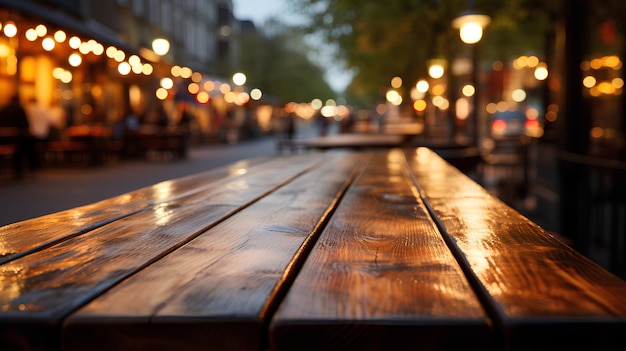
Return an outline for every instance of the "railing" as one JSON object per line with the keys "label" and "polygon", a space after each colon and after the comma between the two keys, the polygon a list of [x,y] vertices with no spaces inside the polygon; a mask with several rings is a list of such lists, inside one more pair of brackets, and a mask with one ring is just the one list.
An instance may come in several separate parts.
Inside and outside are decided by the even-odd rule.
{"label": "railing", "polygon": [[561,226],[563,234],[571,238],[576,249],[621,277],[626,276],[626,163],[619,161],[568,153],[561,153],[560,157],[561,199]]}

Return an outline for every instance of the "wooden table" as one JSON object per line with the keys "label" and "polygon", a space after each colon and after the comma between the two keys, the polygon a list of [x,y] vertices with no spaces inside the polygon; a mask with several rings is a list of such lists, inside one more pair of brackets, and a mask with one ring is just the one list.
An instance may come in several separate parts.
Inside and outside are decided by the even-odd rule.
{"label": "wooden table", "polygon": [[626,282],[607,272],[495,198],[427,148],[355,152],[306,153],[244,161],[226,167],[162,183],[90,205],[2,227],[0,233],[0,349],[77,350],[319,350],[335,349],[384,350],[407,349],[522,350],[563,349],[624,350],[626,346]]}
{"label": "wooden table", "polygon": [[367,133],[346,133],[317,137],[312,137],[299,139],[285,140],[280,140],[278,147],[280,149],[287,147],[294,149],[315,149],[319,150],[340,149],[350,149],[354,150],[363,149],[386,148],[401,147],[406,140],[405,136],[399,135],[395,135]]}

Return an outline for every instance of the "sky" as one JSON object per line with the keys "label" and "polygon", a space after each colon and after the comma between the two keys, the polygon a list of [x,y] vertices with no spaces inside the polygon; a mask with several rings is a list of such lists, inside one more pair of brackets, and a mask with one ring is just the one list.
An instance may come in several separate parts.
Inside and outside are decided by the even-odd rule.
{"label": "sky", "polygon": [[[289,9],[288,0],[233,0],[234,14],[235,18],[242,20],[252,20],[258,26],[262,26],[266,19],[270,17],[277,17],[282,21],[289,24],[296,20]],[[332,59],[329,55],[321,65],[325,68],[325,76],[326,80],[334,91],[339,92],[343,91],[349,83],[351,79],[351,75],[347,73],[340,67],[334,64]]]}
{"label": "sky", "polygon": [[273,16],[281,19],[287,21],[288,6],[286,0],[233,0],[234,12],[235,18],[242,20],[247,19],[252,20],[257,25],[262,25],[266,18]]}

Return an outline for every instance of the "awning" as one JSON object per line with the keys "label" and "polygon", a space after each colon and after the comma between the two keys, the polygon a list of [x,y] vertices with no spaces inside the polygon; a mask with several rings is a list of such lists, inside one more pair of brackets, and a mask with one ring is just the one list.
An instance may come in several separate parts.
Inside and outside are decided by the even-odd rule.
{"label": "awning", "polygon": [[0,0],[0,7],[19,12],[26,16],[37,18],[55,25],[61,28],[73,31],[77,34],[83,35],[107,45],[111,45],[130,53],[139,54],[140,52],[139,48],[133,46],[122,40],[116,32],[105,26],[91,19],[81,20],[53,7],[45,6],[30,0]]}

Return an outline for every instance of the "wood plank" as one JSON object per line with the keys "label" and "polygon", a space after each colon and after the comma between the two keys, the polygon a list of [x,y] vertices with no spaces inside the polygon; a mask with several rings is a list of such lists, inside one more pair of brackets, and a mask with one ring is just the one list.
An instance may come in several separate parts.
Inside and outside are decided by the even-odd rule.
{"label": "wood plank", "polygon": [[173,199],[200,191],[212,182],[239,176],[260,163],[262,159],[241,161],[225,167],[196,174],[179,179],[166,181],[95,203],[7,225],[0,228],[0,264],[46,248],[60,242],[82,234],[111,222]]}
{"label": "wood plank", "polygon": [[297,146],[307,148],[312,148],[325,150],[326,149],[346,148],[357,149],[384,148],[399,147],[405,139],[399,135],[369,134],[346,134],[342,134],[291,140],[290,142],[292,146]]}
{"label": "wood plank", "polygon": [[[426,149],[421,149],[407,155],[421,193],[445,233],[448,240],[466,267],[469,275],[501,330],[509,350],[572,349],[626,349],[624,336],[626,332],[626,282],[609,273],[503,203],[478,188],[474,182],[446,163],[437,155]],[[449,183],[454,190],[446,192],[441,183]]]}
{"label": "wood plank", "polygon": [[406,161],[401,151],[393,150],[388,153],[377,153],[344,197],[311,253],[271,324],[271,345],[274,350],[304,350],[349,349],[369,350],[418,348],[423,349],[443,349],[456,347],[466,349],[485,349],[491,341],[491,333],[487,319],[478,300],[427,212],[409,176]]}
{"label": "wood plank", "polygon": [[320,162],[322,156],[309,154],[299,157],[296,164],[291,158],[277,159],[267,162],[268,167],[259,167],[254,171],[237,177],[214,182],[203,190],[156,206],[151,209],[121,219],[38,252],[11,261],[0,266],[0,349],[27,348],[55,349],[59,347],[60,324],[62,319],[70,313],[116,284],[193,239],[209,228],[298,176]]}
{"label": "wood plank", "polygon": [[131,345],[133,349],[173,349],[200,350],[204,349],[253,350],[261,349],[265,338],[264,327],[293,275],[313,243],[323,222],[325,222],[362,161],[362,156],[342,153],[329,155],[322,166],[311,171],[214,227],[183,247],[135,275],[75,313],[65,323],[64,350],[117,349]]}

